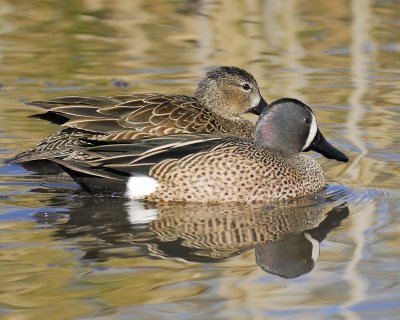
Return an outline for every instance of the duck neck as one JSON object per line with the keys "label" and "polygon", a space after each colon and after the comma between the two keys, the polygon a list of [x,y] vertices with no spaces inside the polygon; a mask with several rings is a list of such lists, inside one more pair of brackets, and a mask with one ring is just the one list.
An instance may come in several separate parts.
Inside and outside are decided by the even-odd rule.
{"label": "duck neck", "polygon": [[210,110],[216,114],[222,116],[221,108],[218,107],[220,99],[218,92],[215,87],[216,86],[215,81],[214,81],[210,83],[206,81],[203,80],[199,83],[198,87],[195,92],[194,97],[200,105],[209,110]]}

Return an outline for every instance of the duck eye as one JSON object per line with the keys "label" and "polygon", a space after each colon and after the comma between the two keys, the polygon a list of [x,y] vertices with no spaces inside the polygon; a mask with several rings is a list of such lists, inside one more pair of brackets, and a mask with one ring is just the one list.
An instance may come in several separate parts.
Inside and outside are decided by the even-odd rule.
{"label": "duck eye", "polygon": [[250,90],[251,87],[250,86],[248,83],[244,83],[242,86],[242,89],[246,91]]}
{"label": "duck eye", "polygon": [[304,117],[303,120],[304,123],[308,125],[311,125],[312,121],[312,119],[308,117]]}

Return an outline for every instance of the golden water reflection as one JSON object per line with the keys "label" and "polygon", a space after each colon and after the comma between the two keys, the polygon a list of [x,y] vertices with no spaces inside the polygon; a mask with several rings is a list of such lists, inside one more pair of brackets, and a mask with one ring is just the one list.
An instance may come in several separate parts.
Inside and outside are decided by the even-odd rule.
{"label": "golden water reflection", "polygon": [[[209,262],[225,260],[255,247],[255,260],[264,271],[286,278],[295,278],[311,271],[319,257],[319,243],[348,216],[349,211],[345,203],[335,206],[322,202],[318,204],[310,200],[292,203],[282,206],[274,207],[263,204],[249,205],[234,204],[214,205],[177,204],[148,207],[136,202],[113,202],[111,207],[106,201],[104,210],[104,200],[94,199],[87,199],[76,208],[68,212],[70,218],[67,223],[60,225],[60,229],[56,233],[56,237],[69,238],[84,235],[97,237],[98,246],[89,247],[86,255],[92,259],[109,259],[109,255],[127,254],[133,244],[146,247],[150,255],[158,258],[175,259],[188,262]],[[111,208],[115,212],[112,221],[109,217]]]}
{"label": "golden water reflection", "polygon": [[[311,271],[319,257],[321,241],[349,215],[348,206],[322,202],[316,206],[311,205],[311,199],[276,208],[263,205],[250,206],[233,204],[204,206],[186,205],[147,207],[143,204],[120,200],[81,198],[73,201],[66,199],[70,208],[68,219],[39,210],[35,215],[37,223],[50,228],[33,230],[31,223],[12,223],[3,226],[5,230],[14,230],[15,237],[1,237],[0,241],[13,245],[4,252],[0,276],[5,294],[2,300],[7,307],[20,310],[13,315],[25,315],[24,309],[41,309],[34,315],[38,317],[68,309],[63,315],[69,318],[94,312],[90,308],[102,309],[105,314],[112,313],[115,308],[160,304],[178,304],[195,297],[208,300],[218,296],[223,299],[242,298],[248,289],[228,285],[217,279],[228,279],[228,283],[239,277],[247,277],[249,272],[257,277],[266,272],[285,278],[295,278]],[[275,285],[265,283],[258,289],[264,291],[276,290]],[[15,259],[26,261],[15,268],[9,268]],[[18,243],[30,243],[22,248],[18,249]],[[54,198],[54,202],[60,203],[60,198]],[[50,221],[54,217],[57,224]]]}

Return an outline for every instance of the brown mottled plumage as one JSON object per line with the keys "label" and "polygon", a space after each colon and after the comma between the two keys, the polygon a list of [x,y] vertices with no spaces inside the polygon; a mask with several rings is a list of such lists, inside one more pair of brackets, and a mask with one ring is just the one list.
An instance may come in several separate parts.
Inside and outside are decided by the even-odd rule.
{"label": "brown mottled plumage", "polygon": [[180,159],[171,159],[162,161],[150,169],[149,175],[157,180],[163,182],[154,193],[146,197],[147,200],[155,201],[159,199],[163,201],[193,201],[208,202],[229,201],[252,202],[263,200],[274,201],[292,198],[320,191],[324,187],[325,183],[323,172],[318,163],[311,158],[303,154],[286,155],[271,151],[246,140],[234,139],[224,139],[215,147],[203,152],[198,152]]}
{"label": "brown mottled plumage", "polygon": [[[153,202],[226,202],[235,201],[244,202],[275,201],[289,199],[311,194],[322,190],[325,184],[324,174],[317,161],[306,155],[299,152],[304,151],[315,150],[327,157],[346,162],[348,158],[325,140],[319,130],[314,116],[310,108],[296,99],[281,99],[274,102],[261,116],[255,127],[254,142],[245,139],[212,134],[181,134],[133,141],[129,143],[114,143],[104,142],[97,146],[86,148],[81,147],[71,148],[71,157],[62,160],[52,159],[60,165],[85,189],[93,193],[121,193],[136,199],[143,199]],[[85,161],[77,160],[76,154],[82,154],[87,156]]]}
{"label": "brown mottled plumage", "polygon": [[[193,97],[181,95],[167,95],[156,93],[137,94],[106,97],[79,97],[75,96],[55,98],[47,101],[32,101],[27,104],[42,107],[48,111],[32,116],[42,119],[67,127],[47,138],[35,147],[16,156],[11,162],[21,163],[39,160],[62,159],[68,156],[70,146],[90,146],[89,140],[112,141],[126,141],[137,139],[181,133],[222,133],[252,139],[253,125],[249,120],[244,119],[242,115],[247,112],[260,113],[267,104],[260,94],[257,83],[253,76],[244,70],[236,67],[219,67],[206,74],[205,78],[201,80]],[[86,160],[83,156],[80,160]]]}

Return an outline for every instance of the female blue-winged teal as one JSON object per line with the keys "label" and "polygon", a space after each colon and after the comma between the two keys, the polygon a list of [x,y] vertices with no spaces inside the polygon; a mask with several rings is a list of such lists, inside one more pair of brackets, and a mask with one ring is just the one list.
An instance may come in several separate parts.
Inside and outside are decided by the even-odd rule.
{"label": "female blue-winged teal", "polygon": [[[51,159],[64,168],[83,188],[93,193],[120,193],[134,199],[143,199],[151,201],[223,202],[234,201],[247,202],[284,200],[314,193],[324,189],[325,180],[322,168],[315,159],[299,152],[313,150],[329,158],[347,162],[348,158],[325,140],[318,128],[315,117],[310,108],[298,100],[285,98],[273,102],[261,115],[254,129],[254,142],[241,138],[210,134],[179,134],[161,137],[137,140],[127,143],[99,142],[97,146],[85,148],[80,147],[70,148],[70,157],[59,160]],[[76,155],[84,155],[88,160],[78,161]]]}
{"label": "female blue-winged teal", "polygon": [[222,66],[209,71],[199,84],[194,97],[179,95],[167,95],[155,93],[124,95],[109,97],[82,97],[74,96],[55,98],[48,101],[34,101],[27,104],[44,108],[46,112],[32,116],[67,127],[42,141],[35,147],[18,155],[9,161],[17,163],[25,163],[37,160],[47,160],[53,158],[61,158],[69,155],[69,147],[74,146],[88,146],[88,140],[128,140],[179,133],[224,133],[245,138],[252,139],[253,124],[241,116],[248,111],[259,115],[267,104],[260,94],[258,85],[253,76],[246,71],[236,67]]}

